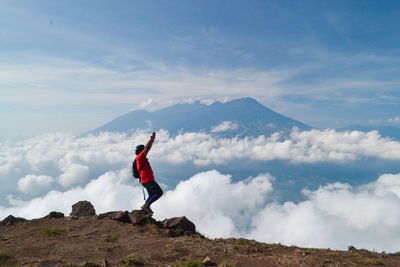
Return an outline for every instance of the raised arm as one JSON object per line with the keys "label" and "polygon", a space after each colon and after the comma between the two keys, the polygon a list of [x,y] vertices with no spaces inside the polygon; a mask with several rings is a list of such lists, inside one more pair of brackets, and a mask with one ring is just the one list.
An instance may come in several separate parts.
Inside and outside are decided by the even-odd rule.
{"label": "raised arm", "polygon": [[147,155],[150,150],[155,139],[156,134],[154,131],[151,136],[144,149],[144,153],[146,157]]}

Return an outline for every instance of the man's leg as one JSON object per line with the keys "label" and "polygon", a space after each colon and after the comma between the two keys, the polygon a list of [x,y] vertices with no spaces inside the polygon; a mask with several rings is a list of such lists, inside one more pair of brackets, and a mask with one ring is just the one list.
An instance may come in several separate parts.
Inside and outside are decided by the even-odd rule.
{"label": "man's leg", "polygon": [[158,183],[154,181],[152,182],[151,182],[143,184],[143,185],[146,189],[149,195],[149,196],[142,208],[143,209],[150,213],[153,213],[151,209],[150,210],[150,205],[160,198],[163,194],[163,192],[161,188],[158,184]]}
{"label": "man's leg", "polygon": [[146,186],[145,186],[148,192],[149,196],[145,203],[148,203],[150,205],[157,200],[163,195],[163,192],[161,188],[158,184],[157,182],[153,181],[154,182],[147,183]]}

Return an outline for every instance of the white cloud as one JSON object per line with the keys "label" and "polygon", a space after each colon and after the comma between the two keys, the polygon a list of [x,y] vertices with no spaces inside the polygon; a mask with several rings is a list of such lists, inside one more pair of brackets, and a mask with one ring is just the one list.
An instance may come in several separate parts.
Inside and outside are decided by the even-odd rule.
{"label": "white cloud", "polygon": [[398,115],[397,117],[388,119],[388,122],[391,123],[400,123],[400,118]]}
{"label": "white cloud", "polygon": [[62,186],[67,187],[71,186],[72,185],[84,182],[87,178],[89,171],[89,167],[83,165],[77,164],[72,164],[65,168],[65,169],[63,174],[59,176],[58,181]]}
{"label": "white cloud", "polygon": [[234,235],[238,235],[238,228],[244,230],[248,221],[264,204],[267,194],[272,191],[271,176],[266,174],[235,183],[233,183],[230,175],[224,175],[216,171],[207,171],[209,172],[200,173],[185,181],[180,182],[174,190],[169,191],[165,194],[164,199],[155,205],[156,217],[160,219],[164,217],[179,216],[183,214],[192,220],[194,220],[199,231],[214,237],[228,237]]}
{"label": "white cloud", "polygon": [[[7,103],[22,104],[30,104],[35,103],[44,106],[62,105],[67,103],[104,105],[141,103],[137,107],[146,107],[150,105],[163,103],[171,100],[171,94],[177,99],[196,97],[207,100],[211,94],[217,98],[229,96],[243,96],[243,88],[247,88],[245,96],[276,97],[284,91],[279,84],[289,78],[299,73],[300,69],[285,69],[270,71],[240,68],[228,71],[221,69],[207,70],[191,68],[165,66],[165,64],[133,56],[141,68],[122,69],[120,64],[112,65],[87,62],[68,59],[23,55],[23,59],[0,63],[0,70],[3,75],[0,84],[5,88],[0,94],[2,100]],[[124,54],[119,56],[123,57],[132,56]],[[121,88],[117,92],[114,88]],[[267,86],[270,90],[264,90]],[[15,55],[16,58],[22,55]]]}
{"label": "white cloud", "polygon": [[18,183],[18,190],[24,193],[33,194],[44,192],[46,192],[50,188],[54,181],[53,177],[44,175],[36,176],[38,175],[27,175],[19,180]]}
{"label": "white cloud", "polygon": [[[2,182],[12,184],[21,177],[29,175],[38,176],[50,176],[55,178],[55,183],[51,183],[53,187],[57,188],[57,185],[61,185],[67,189],[73,186],[86,184],[89,180],[93,179],[110,170],[120,169],[129,165],[133,155],[133,149],[137,143],[141,143],[148,138],[149,134],[137,132],[134,137],[128,137],[123,134],[114,134],[104,133],[99,136],[76,137],[69,134],[53,134],[45,135],[14,143],[6,142],[0,144],[4,149],[0,149],[0,179]],[[36,189],[43,194],[45,188],[32,187],[31,192]],[[51,190],[51,188],[46,187],[46,189]]]}
{"label": "white cloud", "polygon": [[[378,132],[374,131],[368,133],[356,132],[338,132],[334,130],[315,130],[300,132],[294,129],[289,138],[284,139],[278,134],[274,134],[269,137],[261,136],[254,138],[220,138],[204,133],[184,133],[172,138],[166,131],[159,131],[154,147],[148,157],[153,161],[177,165],[191,162],[200,166],[229,164],[240,159],[256,161],[285,160],[298,163],[335,162],[345,163],[368,157],[386,160],[400,160],[400,142],[381,137]],[[130,135],[118,133],[103,133],[98,136],[77,137],[69,134],[52,134],[44,135],[18,142],[6,142],[0,143],[0,180],[17,189],[16,181],[22,177],[29,175],[54,177],[56,181],[52,186],[61,185],[66,189],[78,185],[84,185],[89,181],[110,170],[116,170],[129,166],[134,156],[133,148],[138,144],[145,143],[149,137],[149,132],[139,131]]]}
{"label": "white cloud", "polygon": [[[400,223],[400,197],[390,193],[390,185],[378,191],[375,183],[354,189],[349,185],[337,183],[325,186],[315,191],[306,191],[307,200],[299,203],[269,204],[263,209],[257,217],[253,218],[253,229],[248,236],[261,241],[280,242],[288,245],[292,244],[309,247],[328,247],[336,249],[345,249],[348,245],[380,251],[398,251],[400,244],[400,233],[399,229]],[[367,186],[371,190],[366,190]]]}
{"label": "white cloud", "polygon": [[[281,140],[280,134],[275,134],[269,137],[261,136],[254,138],[246,138],[242,139],[234,138],[230,139],[222,138],[215,138],[210,135],[203,133],[186,133],[170,139],[162,143],[158,143],[158,148],[151,153],[156,154],[159,159],[175,164],[191,161],[198,165],[219,164],[223,164],[236,159],[245,159],[265,161],[280,159],[299,163],[302,162],[312,163],[319,162],[344,162],[353,161],[365,157],[374,157],[382,159],[395,160],[400,159],[400,143],[386,138],[382,138],[377,131],[366,133],[356,131],[352,132],[338,132],[334,130],[314,130],[301,132],[294,130],[288,139]],[[173,149],[177,147],[181,148],[179,150]]]}
{"label": "white cloud", "polygon": [[[318,247],[338,249],[346,249],[348,245],[379,251],[396,252],[400,245],[400,196],[398,190],[400,186],[400,174],[386,174],[381,176],[373,183],[354,188],[346,184],[335,183],[324,186],[314,191],[303,191],[307,199],[298,203],[287,202],[282,204],[268,201],[273,188],[271,183],[273,179],[269,174],[264,174],[238,182],[233,182],[231,176],[214,171],[208,171],[196,175],[180,183],[172,190],[166,191],[164,196],[153,205],[156,219],[160,220],[176,216],[186,216],[195,223],[200,232],[210,237],[242,237],[255,239],[262,242],[311,247]],[[93,203],[98,214],[113,210],[130,210],[139,208],[143,201],[140,187],[133,184],[129,172],[127,168],[118,171],[112,171],[100,176],[83,187],[79,187],[63,192],[53,191],[40,198],[35,198],[29,201],[23,201],[10,197],[10,207],[0,207],[0,219],[10,214],[27,218],[39,218],[54,210],[63,212],[68,215],[73,204],[80,200],[88,200]]]}
{"label": "white cloud", "polygon": [[154,100],[151,98],[148,99],[142,102],[141,103],[139,106],[139,108],[146,108],[150,106],[155,105]]}
{"label": "white cloud", "polygon": [[365,186],[366,189],[370,190],[374,190],[375,193],[379,196],[383,196],[386,194],[392,193],[400,197],[400,174],[383,174],[378,178],[376,182],[370,184]]}
{"label": "white cloud", "polygon": [[222,132],[230,130],[234,130],[237,129],[238,125],[237,124],[230,121],[225,121],[220,124],[216,126],[212,127],[211,132]]}
{"label": "white cloud", "polygon": [[3,218],[11,214],[29,219],[42,217],[53,211],[60,211],[67,215],[71,212],[71,208],[73,204],[81,200],[89,200],[95,207],[97,214],[104,212],[115,210],[130,210],[138,208],[142,200],[142,192],[139,186],[133,185],[129,170],[127,169],[117,171],[110,171],[100,176],[83,187],[77,187],[64,192],[56,191],[52,191],[41,197],[34,198],[28,201],[23,201],[17,198],[9,196],[10,207],[0,207],[0,218]]}

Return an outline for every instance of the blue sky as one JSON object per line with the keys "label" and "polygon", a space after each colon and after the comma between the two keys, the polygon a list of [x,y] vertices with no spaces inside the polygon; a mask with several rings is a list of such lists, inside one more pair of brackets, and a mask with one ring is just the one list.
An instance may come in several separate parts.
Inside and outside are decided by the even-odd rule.
{"label": "blue sky", "polygon": [[141,108],[152,110],[180,102],[194,100],[224,100],[247,96],[251,96],[278,112],[316,127],[341,127],[353,124],[389,124],[400,127],[399,99],[400,95],[399,51],[400,35],[400,3],[395,1],[89,1],[1,1],[0,6],[0,140],[28,137],[48,132],[65,132],[80,133],[94,128],[124,113]]}

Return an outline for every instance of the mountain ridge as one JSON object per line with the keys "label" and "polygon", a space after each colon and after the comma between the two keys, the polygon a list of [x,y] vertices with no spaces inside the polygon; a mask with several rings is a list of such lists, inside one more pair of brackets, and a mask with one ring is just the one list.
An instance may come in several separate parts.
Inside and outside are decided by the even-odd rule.
{"label": "mountain ridge", "polygon": [[[237,99],[223,103],[219,102],[215,102],[210,105],[206,105],[197,101],[190,104],[178,104],[151,112],[140,110],[133,111],[123,115],[89,132],[95,134],[105,131],[114,132],[120,132],[133,131],[137,129],[167,130],[171,135],[176,135],[182,132],[195,132],[202,131],[225,137],[229,137],[238,136],[238,137],[249,136],[269,135],[275,132],[289,133],[294,126],[302,130],[308,130],[313,128],[303,123],[280,114],[264,106],[254,99],[249,97]],[[230,122],[234,127],[229,128],[224,131],[212,132],[213,128],[225,122]]]}

